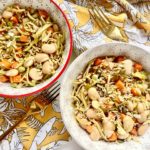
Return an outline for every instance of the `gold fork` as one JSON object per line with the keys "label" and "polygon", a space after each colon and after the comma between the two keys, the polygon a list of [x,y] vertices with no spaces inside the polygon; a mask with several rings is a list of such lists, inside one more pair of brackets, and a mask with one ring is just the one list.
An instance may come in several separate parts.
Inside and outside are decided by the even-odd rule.
{"label": "gold fork", "polygon": [[27,111],[25,115],[21,117],[22,118],[18,120],[17,123],[16,123],[12,126],[5,132],[0,136],[0,141],[2,140],[14,130],[19,124],[30,116],[34,114],[38,113],[54,100],[58,97],[60,88],[60,84],[57,82],[55,82],[50,88],[44,91],[39,95],[32,99],[30,103],[28,109],[27,107]]}
{"label": "gold fork", "polygon": [[91,8],[89,10],[90,15],[96,23],[100,28],[101,30],[105,35],[113,40],[116,40],[126,42],[128,41],[128,38],[125,32],[122,28],[115,26],[105,14],[100,7],[96,6],[92,4],[91,3]]}

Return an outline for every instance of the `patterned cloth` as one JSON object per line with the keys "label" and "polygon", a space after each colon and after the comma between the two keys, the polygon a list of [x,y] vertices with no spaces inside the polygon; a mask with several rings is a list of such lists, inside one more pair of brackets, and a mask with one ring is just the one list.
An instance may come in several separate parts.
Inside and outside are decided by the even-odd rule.
{"label": "patterned cloth", "polygon": [[[87,49],[94,47],[100,44],[101,43],[109,42],[113,42],[113,40],[112,40],[107,37],[102,33],[97,25],[93,23],[88,12],[88,9],[84,7],[80,7],[80,6],[69,3],[67,1],[63,1],[65,2],[60,3],[61,8],[65,11],[72,27],[74,42],[75,51],[77,55],[81,53]],[[135,10],[134,7],[129,9],[127,4],[125,6],[126,8],[132,15],[131,19],[128,19],[127,13],[116,2],[116,1],[124,4],[124,0],[104,0],[100,1],[98,0],[93,0],[96,1],[100,5],[101,5],[106,14],[113,23],[117,26],[122,27],[125,31],[129,39],[129,43],[135,43],[150,46],[150,36],[147,36],[144,30],[142,29],[138,29],[137,26],[138,26],[137,22],[139,15]],[[144,0],[140,0],[136,0],[136,2],[140,1],[139,2],[139,6],[135,1],[135,0],[130,0],[130,2],[135,2],[136,8],[140,10],[137,12],[142,12],[142,16],[146,17],[146,21],[150,21],[150,1],[148,2],[144,2]],[[83,5],[87,6],[87,3],[85,3],[85,0],[76,0],[77,3]],[[150,30],[150,23],[146,27]],[[130,20],[134,20],[134,22],[132,21]],[[143,21],[142,19],[141,22]]]}
{"label": "patterned cloth", "polygon": [[[69,135],[66,130],[62,121],[60,113],[59,104],[58,100],[55,100],[52,104],[48,105],[45,109],[40,111],[40,113],[33,115],[29,117],[24,121],[4,140],[0,144],[0,150],[24,150],[22,149],[30,150],[34,150],[38,149],[47,150],[54,149],[60,145],[65,143],[69,140]],[[87,8],[79,6],[80,5],[84,5],[87,7],[87,3],[83,0],[69,0],[75,3],[80,4],[76,5],[67,1],[60,0],[56,1],[65,12],[70,22],[72,28],[74,40],[74,46],[76,54],[79,54],[89,48],[95,47],[95,46],[105,42],[110,42],[114,41],[107,37],[101,32],[96,24],[93,24],[90,18]],[[143,29],[138,29],[131,20],[129,20],[124,10],[113,1],[106,2],[106,0],[102,0],[97,3],[102,6],[106,10],[107,10],[106,14],[116,25],[122,27],[126,32],[129,38],[129,42],[132,42],[145,45],[150,47],[150,39],[145,33]],[[20,118],[26,112],[28,104],[33,97],[27,97],[29,98],[15,99],[8,99],[0,98],[0,135],[2,134]],[[150,20],[150,2],[139,0],[130,0],[137,9],[144,15],[147,20]]]}

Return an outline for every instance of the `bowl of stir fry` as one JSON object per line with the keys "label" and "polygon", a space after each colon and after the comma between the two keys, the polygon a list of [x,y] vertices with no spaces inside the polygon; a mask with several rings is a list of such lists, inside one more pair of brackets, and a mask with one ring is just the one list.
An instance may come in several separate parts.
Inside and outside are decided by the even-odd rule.
{"label": "bowl of stir fry", "polygon": [[86,149],[101,150],[109,149],[114,150],[118,149],[121,150],[131,149],[129,150],[149,150],[150,148],[149,140],[150,136],[150,128],[149,130],[150,117],[150,52],[144,48],[133,45],[121,43],[112,43],[110,44],[104,44],[87,51],[80,55],[70,66],[65,75],[62,83],[60,99],[60,105],[63,119],[67,129],[76,142]]}
{"label": "bowl of stir fry", "polygon": [[11,97],[31,95],[31,94],[36,93],[43,90],[49,86],[53,83],[60,77],[67,65],[69,61],[71,55],[72,49],[72,35],[70,27],[67,19],[63,12],[57,4],[53,1],[45,0],[41,2],[35,0],[27,2],[26,0],[22,0],[16,5],[13,0],[8,0],[10,1],[0,3],[1,12],[0,13],[0,96],[6,96]]}

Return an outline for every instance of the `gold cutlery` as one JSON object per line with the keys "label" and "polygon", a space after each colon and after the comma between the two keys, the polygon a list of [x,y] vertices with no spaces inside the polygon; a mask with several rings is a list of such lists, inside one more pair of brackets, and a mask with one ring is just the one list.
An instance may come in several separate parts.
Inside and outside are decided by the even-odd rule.
{"label": "gold cutlery", "polygon": [[39,95],[32,99],[27,110],[26,114],[21,117],[22,118],[18,120],[17,123],[16,123],[12,126],[5,132],[0,137],[0,141],[2,140],[14,130],[19,124],[30,116],[34,114],[38,113],[42,110],[49,104],[58,97],[60,88],[60,84],[57,82],[55,82],[50,88],[44,91]]}
{"label": "gold cutlery", "polygon": [[97,6],[95,6],[92,4],[91,3],[91,8],[89,10],[90,15],[92,18],[100,28],[103,33],[108,37],[113,40],[123,41],[124,42],[128,42],[128,38],[125,32],[122,28],[115,26],[105,14],[101,8]]}
{"label": "gold cutlery", "polygon": [[117,2],[123,9],[124,7],[125,12],[126,10],[130,16],[130,17],[135,24],[136,24],[138,28],[143,29],[144,29],[147,35],[150,35],[150,21],[146,18],[131,4],[126,0],[115,0],[115,2]]}

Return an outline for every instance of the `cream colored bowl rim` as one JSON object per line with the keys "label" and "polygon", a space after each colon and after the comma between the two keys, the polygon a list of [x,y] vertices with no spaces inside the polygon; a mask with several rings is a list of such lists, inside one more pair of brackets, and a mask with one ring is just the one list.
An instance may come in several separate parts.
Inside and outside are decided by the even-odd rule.
{"label": "cream colored bowl rim", "polygon": [[[130,57],[131,54],[133,58],[137,58],[136,60],[141,62],[144,66],[148,70],[150,71],[150,67],[148,63],[150,64],[150,50],[147,48],[143,46],[132,44],[121,43],[116,42],[114,43],[102,44],[94,48],[90,49],[86,51],[76,58],[66,71],[61,84],[60,99],[60,104],[61,114],[65,125],[68,131],[74,140],[81,146],[85,149],[100,150],[124,150],[128,149],[133,150],[149,150],[150,148],[149,140],[150,138],[150,130],[142,137],[138,138],[141,142],[141,144],[138,143],[133,141],[121,143],[120,144],[112,143],[108,143],[103,141],[99,141],[97,142],[91,141],[86,132],[82,129],[81,129],[77,123],[73,114],[73,108],[71,104],[71,100],[72,83],[75,78],[81,71],[87,62],[92,59],[101,55],[98,54],[101,53],[101,54],[108,53],[106,54],[111,55],[110,50],[109,52],[108,49],[113,51],[124,49],[124,53],[123,54]],[[117,50],[114,50],[110,48],[113,47],[111,48],[117,47]],[[107,52],[104,51],[106,50],[103,50],[107,48]],[[104,52],[98,52],[98,50],[99,50]],[[130,51],[127,49],[130,48]],[[105,48],[102,50],[101,48]],[[106,56],[108,55],[104,55],[102,56]],[[138,56],[141,55],[143,56]]]}

